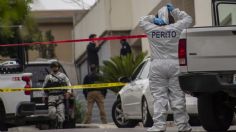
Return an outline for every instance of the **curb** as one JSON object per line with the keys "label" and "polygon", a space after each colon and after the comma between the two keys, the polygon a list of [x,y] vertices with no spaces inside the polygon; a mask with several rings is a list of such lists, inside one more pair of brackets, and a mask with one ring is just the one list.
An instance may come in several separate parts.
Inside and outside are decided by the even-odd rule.
{"label": "curb", "polygon": [[118,128],[112,123],[108,123],[110,124],[76,124],[76,128],[98,128],[102,129],[107,128],[105,129],[114,128]]}

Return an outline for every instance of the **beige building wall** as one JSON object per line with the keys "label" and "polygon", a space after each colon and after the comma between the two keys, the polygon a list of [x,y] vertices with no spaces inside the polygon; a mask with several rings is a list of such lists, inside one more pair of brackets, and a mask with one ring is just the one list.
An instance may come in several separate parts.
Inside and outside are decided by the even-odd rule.
{"label": "beige building wall", "polygon": [[[69,40],[73,39],[73,17],[76,11],[72,10],[63,10],[61,11],[36,11],[32,12],[33,15],[36,19],[36,23],[37,21],[40,30],[45,34],[46,31],[51,30],[52,34],[53,35],[55,40],[59,41],[60,40]],[[68,76],[72,84],[77,84],[77,77],[74,62],[74,44],[72,43],[65,43],[63,44],[58,44],[56,48],[55,49],[56,59],[58,59],[62,64],[67,73]],[[35,60],[40,57],[39,56],[39,52],[35,50],[31,51],[29,51],[29,60],[31,61]]]}
{"label": "beige building wall", "polygon": [[[133,35],[144,34],[138,26],[139,19],[143,16],[151,14],[155,16],[160,8],[168,3],[173,3],[175,7],[179,8],[185,11],[193,17],[193,26],[212,26],[212,5],[211,0],[147,0],[149,1],[141,0],[99,0],[97,4],[89,11],[81,21],[76,24],[75,29],[75,39],[83,38],[87,38],[89,34],[94,33],[98,34],[98,36],[117,35],[112,32],[117,31],[129,31],[128,35]],[[132,39],[128,40],[136,54],[142,51],[149,51],[149,44],[147,39]],[[109,51],[103,50],[104,53],[100,53],[101,58],[103,58],[104,54],[109,54],[104,58],[106,59],[110,56],[118,55],[119,50],[120,46],[118,42],[113,41],[105,43],[105,45],[109,45],[106,49],[110,49]],[[78,60],[83,54],[83,58],[86,50],[87,43],[83,43],[75,45],[75,59]],[[116,43],[117,45],[111,44]]]}
{"label": "beige building wall", "polygon": [[36,50],[29,50],[28,52],[29,56],[28,54],[29,60],[30,61],[32,61],[37,59],[38,57],[39,59],[39,52]]}
{"label": "beige building wall", "polygon": [[[156,14],[159,9],[167,3],[171,2],[178,8],[185,11],[190,14],[193,18],[194,22],[193,26],[212,26],[212,5],[211,0],[152,0],[148,1],[140,0],[100,0],[97,4],[77,25],[75,29],[75,38],[87,38],[90,33],[95,33],[99,35],[102,35],[104,31],[115,30],[131,30],[131,34],[135,35],[138,34],[143,34],[138,26],[139,17],[150,14]],[[81,45],[76,45],[76,52],[75,58],[77,59],[85,52],[86,44]],[[142,40],[142,44],[141,46],[144,51],[148,50],[148,44],[146,40]],[[131,44],[137,44],[135,39],[130,41]],[[96,25],[93,18],[98,18],[99,15],[99,20],[96,21]]]}
{"label": "beige building wall", "polygon": [[106,10],[108,26],[107,30],[117,31],[121,31],[128,30],[132,29],[132,17],[133,19],[132,12],[132,5],[131,0],[99,0],[102,1],[106,1],[107,6],[108,5]]}
{"label": "beige building wall", "polygon": [[[63,67],[66,71],[70,80],[73,85],[77,84],[77,77],[75,69],[74,60],[74,49],[73,51],[74,44],[70,43],[64,43],[62,44],[58,44],[56,48],[55,49],[56,59],[60,61],[62,63]],[[39,24],[39,29],[44,33],[49,30],[51,30],[55,40],[59,41],[62,40],[71,40],[73,35],[72,33],[73,27],[72,23],[46,23],[42,24]],[[29,51],[29,58],[31,61],[36,59],[39,58],[39,52],[35,50],[33,51]]]}
{"label": "beige building wall", "polygon": [[[185,10],[193,16],[195,16],[194,11],[195,13],[194,6],[194,0],[157,0],[153,1],[133,0],[99,0],[98,2],[86,15],[75,27],[75,39],[82,38],[87,38],[89,34],[94,33],[98,34],[100,37],[106,31],[115,31],[130,30],[132,35],[143,34],[138,26],[138,22],[141,16],[152,14],[156,14],[159,9],[167,3],[171,2],[177,7],[183,10]],[[77,59],[85,53],[87,43],[83,43],[75,45],[75,58]],[[147,41],[143,41],[147,43],[138,44],[144,51],[149,49]],[[137,40],[133,39],[128,41],[132,44],[137,44]],[[134,45],[134,49],[138,46]],[[197,8],[199,6],[199,2],[198,4]]]}
{"label": "beige building wall", "polygon": [[[94,6],[84,17],[77,25],[75,25],[74,33],[74,37],[75,39],[88,38],[88,37],[91,33],[100,34],[98,35],[102,34],[107,27],[106,17],[105,6],[105,0],[102,0]],[[77,59],[85,52],[87,43],[76,43],[75,48],[75,58]]]}
{"label": "beige building wall", "polygon": [[[92,33],[94,33],[98,35],[98,36],[102,36],[106,34],[105,32],[110,31],[116,31],[131,30],[132,24],[131,5],[131,1],[127,0],[99,0],[98,2],[85,16],[75,27],[75,36],[74,34],[75,39],[86,38]],[[77,43],[75,46],[75,57],[76,59],[80,58],[80,56],[84,54],[86,49],[87,43]]]}
{"label": "beige building wall", "polygon": [[212,20],[212,3],[211,1],[213,0],[194,0],[195,8],[195,27],[204,26],[212,26],[213,21]]}
{"label": "beige building wall", "polygon": [[[73,28],[72,23],[52,23],[54,24],[51,23],[47,24],[39,24],[39,29],[45,34],[46,31],[51,30],[52,32],[53,37],[54,35],[55,40],[59,41],[60,40],[68,40],[72,39],[72,32]],[[73,63],[74,59],[74,55],[73,44],[69,43],[65,43],[63,44],[58,44],[56,48],[55,49],[56,59],[60,60],[61,61],[66,62]],[[31,51],[29,52],[30,60],[34,60],[40,57],[37,51]]]}
{"label": "beige building wall", "polygon": [[161,1],[162,0],[131,0],[132,4],[132,28],[136,28],[137,24],[138,26],[139,18],[142,16],[144,16],[150,13]]}
{"label": "beige building wall", "polygon": [[[61,24],[40,24],[40,30],[44,32],[51,30],[53,35],[57,41],[64,40],[71,40],[72,38],[72,30],[73,28],[72,23],[67,23],[63,24],[63,23]],[[72,43],[64,43],[62,44],[58,44],[55,50],[56,56],[57,59],[64,62],[68,62],[73,63],[74,59],[73,54],[73,49],[72,51],[73,45]]]}
{"label": "beige building wall", "polygon": [[[86,15],[75,27],[75,39],[83,38],[87,38],[89,34],[94,33],[98,34],[98,36],[102,36],[105,31],[120,31],[129,30],[133,32],[131,34],[135,35],[144,33],[139,30],[138,24],[140,17],[150,14],[156,14],[159,9],[167,3],[170,2],[174,3],[178,7],[182,9],[189,7],[187,10],[194,15],[193,11],[194,4],[194,0],[153,0],[149,1],[139,0],[99,0],[98,2]],[[85,53],[87,43],[83,43],[75,45],[75,58],[77,59]],[[133,39],[128,41],[132,44],[130,45],[136,44],[133,48],[137,48],[137,40]],[[143,47],[143,49],[148,50],[148,44],[144,43],[143,45],[139,44],[138,43],[138,47]]]}
{"label": "beige building wall", "polygon": [[[138,21],[141,16],[148,14],[156,7],[161,0],[150,1],[136,0],[99,0],[98,2],[86,15],[75,27],[75,39],[83,38],[87,38],[91,33],[95,33],[99,36],[103,35],[105,31],[126,31],[131,30],[136,27],[137,27]],[[86,49],[87,43],[81,43],[75,45],[75,59],[81,58],[79,57],[84,54]],[[119,43],[118,45],[112,45],[111,49],[114,51],[114,49],[120,48],[120,47]],[[117,52],[112,52],[110,53],[115,54],[111,56],[117,55]]]}

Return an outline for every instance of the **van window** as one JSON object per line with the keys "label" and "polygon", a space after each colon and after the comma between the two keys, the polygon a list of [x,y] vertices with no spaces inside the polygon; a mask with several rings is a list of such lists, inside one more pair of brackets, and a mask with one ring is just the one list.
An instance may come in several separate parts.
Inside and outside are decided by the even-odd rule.
{"label": "van window", "polygon": [[[30,65],[30,63],[28,66],[27,64],[24,72],[28,72],[33,74],[32,79],[32,87],[35,88],[41,88],[43,84],[45,78],[48,73],[49,75],[50,69],[51,71],[50,66],[50,64],[34,64]],[[60,68],[60,72],[64,73],[65,74],[66,74],[65,70],[62,68]]]}
{"label": "van window", "polygon": [[218,19],[220,27],[221,26],[227,26],[236,25],[236,3],[225,3],[221,2],[223,3],[219,3],[217,7],[218,15]]}

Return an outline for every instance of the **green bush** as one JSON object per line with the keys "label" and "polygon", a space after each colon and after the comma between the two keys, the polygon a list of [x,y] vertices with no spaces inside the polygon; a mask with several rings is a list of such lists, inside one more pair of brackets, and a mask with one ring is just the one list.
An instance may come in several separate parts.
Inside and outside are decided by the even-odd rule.
{"label": "green bush", "polygon": [[82,123],[84,119],[86,111],[85,109],[85,105],[81,102],[77,100],[76,103],[76,107],[75,111],[76,109],[75,113],[76,123]]}
{"label": "green bush", "polygon": [[[147,52],[143,53],[138,54],[140,55],[135,56],[134,54],[130,54],[126,56],[121,56],[123,57],[117,56],[110,59],[112,60],[105,61],[103,62],[103,66],[101,67],[101,71],[103,74],[103,79],[102,81],[106,83],[118,82],[120,77],[131,77],[131,76],[134,71],[140,64],[145,58],[147,54]],[[111,88],[112,91],[116,93],[118,93],[122,87],[118,87],[114,88]]]}

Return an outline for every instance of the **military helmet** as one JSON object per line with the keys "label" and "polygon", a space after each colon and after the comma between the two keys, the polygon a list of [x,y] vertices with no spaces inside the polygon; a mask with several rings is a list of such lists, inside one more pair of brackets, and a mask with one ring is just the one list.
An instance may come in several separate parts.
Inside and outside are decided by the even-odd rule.
{"label": "military helmet", "polygon": [[60,68],[61,66],[59,62],[55,61],[53,62],[52,62],[50,66],[51,68],[56,67]]}

